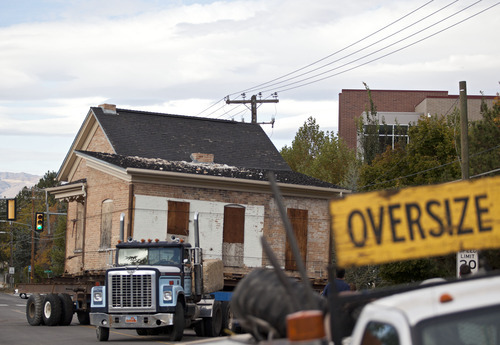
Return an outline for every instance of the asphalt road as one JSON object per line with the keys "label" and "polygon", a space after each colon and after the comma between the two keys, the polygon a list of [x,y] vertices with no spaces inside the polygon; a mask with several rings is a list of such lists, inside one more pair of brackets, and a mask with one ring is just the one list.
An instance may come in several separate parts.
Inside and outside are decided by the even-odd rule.
{"label": "asphalt road", "polygon": [[[94,326],[88,326],[80,325],[75,313],[71,325],[67,326],[30,326],[27,321],[25,313],[27,300],[19,298],[19,296],[5,293],[0,293],[0,344],[11,345],[56,345],[107,344],[97,340]],[[198,343],[206,341],[214,340],[214,338],[208,338],[196,337],[193,330],[186,330],[182,342],[174,342],[166,341],[165,337],[159,336],[138,336],[134,330],[111,330],[108,343],[113,344],[168,344],[181,344]]]}

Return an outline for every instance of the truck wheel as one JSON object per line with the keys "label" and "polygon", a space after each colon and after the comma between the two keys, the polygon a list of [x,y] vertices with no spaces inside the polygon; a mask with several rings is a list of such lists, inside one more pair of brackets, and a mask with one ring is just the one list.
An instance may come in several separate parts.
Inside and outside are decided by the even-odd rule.
{"label": "truck wheel", "polygon": [[42,317],[43,299],[41,295],[37,293],[31,295],[28,299],[26,307],[26,315],[28,323],[32,326],[39,326],[42,322]]}
{"label": "truck wheel", "polygon": [[171,330],[170,336],[170,340],[173,341],[181,341],[183,336],[185,324],[185,318],[184,307],[181,303],[177,303],[175,310],[174,319],[174,323]]}
{"label": "truck wheel", "polygon": [[101,341],[108,341],[109,337],[109,333],[110,329],[106,327],[98,326],[96,328],[96,335],[98,340]]}
{"label": "truck wheel", "polygon": [[216,337],[220,334],[222,327],[222,313],[220,301],[214,301],[212,313],[212,317],[208,318],[204,318],[205,335],[209,337]]}
{"label": "truck wheel", "polygon": [[59,325],[66,326],[70,325],[72,321],[73,317],[74,309],[73,302],[71,298],[68,294],[64,293],[59,293],[58,296],[61,302],[62,308],[61,317],[59,321]]}
{"label": "truck wheel", "polygon": [[222,301],[221,307],[222,311],[222,324],[221,335],[224,336],[230,335],[230,333],[235,331],[233,322],[234,318],[233,314],[231,310],[230,305],[228,301]]}
{"label": "truck wheel", "polygon": [[77,311],[77,317],[81,325],[89,325],[90,323],[90,317],[89,312],[83,311]]}
{"label": "truck wheel", "polygon": [[62,308],[61,301],[57,294],[51,294],[46,295],[44,300],[43,307],[42,318],[46,326],[54,326],[58,324],[61,318]]}

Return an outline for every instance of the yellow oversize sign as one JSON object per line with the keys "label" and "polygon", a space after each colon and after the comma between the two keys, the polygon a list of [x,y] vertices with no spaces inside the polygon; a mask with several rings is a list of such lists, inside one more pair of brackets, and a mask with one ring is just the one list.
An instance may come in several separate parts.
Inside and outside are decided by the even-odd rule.
{"label": "yellow oversize sign", "polygon": [[331,201],[330,208],[332,219],[332,235],[334,239],[338,266],[343,267],[384,263],[402,260],[449,254],[464,250],[476,250],[500,247],[500,176],[489,178],[436,185],[408,188],[397,191],[383,191],[350,195],[342,199]]}

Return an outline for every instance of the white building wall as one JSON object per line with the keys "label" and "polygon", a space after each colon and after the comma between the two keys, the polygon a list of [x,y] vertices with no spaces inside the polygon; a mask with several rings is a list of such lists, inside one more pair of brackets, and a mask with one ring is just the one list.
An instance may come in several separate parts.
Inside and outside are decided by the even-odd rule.
{"label": "white building wall", "polygon": [[[141,195],[135,195],[135,207],[133,228],[135,240],[150,239],[170,240],[170,235],[166,234],[168,210],[168,201],[190,202],[189,231],[189,236],[183,238],[194,246],[194,213],[198,212],[200,239],[200,245],[203,249],[203,255],[205,259],[222,259],[223,245],[223,233],[224,207],[229,204],[220,202],[160,197]],[[244,259],[244,265],[248,267],[260,267],[262,262],[262,250],[260,238],[263,234],[264,220],[264,206],[239,204],[245,208]]]}

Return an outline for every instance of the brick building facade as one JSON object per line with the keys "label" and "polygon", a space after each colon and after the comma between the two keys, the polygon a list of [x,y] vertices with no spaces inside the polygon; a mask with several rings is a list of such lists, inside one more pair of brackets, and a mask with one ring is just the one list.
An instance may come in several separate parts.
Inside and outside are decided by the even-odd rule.
{"label": "brick building facade", "polygon": [[102,271],[114,262],[114,245],[122,238],[169,240],[173,236],[193,242],[193,220],[195,212],[199,213],[201,245],[204,251],[204,257],[222,259],[225,265],[225,273],[228,277],[244,274],[253,267],[269,265],[262,251],[260,237],[264,236],[286,270],[292,275],[296,274],[296,268],[281,219],[267,179],[268,172],[273,171],[281,191],[309,276],[317,280],[327,280],[326,269],[330,259],[330,218],[328,208],[329,200],[349,191],[292,171],[284,161],[260,127],[253,124],[117,109],[109,105],[91,108],[64,161],[58,174],[58,180],[68,182],[48,190],[58,198],[68,200],[68,214],[65,271],[70,274],[77,274],[83,271]]}
{"label": "brick building facade", "polygon": [[[387,114],[390,113],[405,113],[395,117],[399,124],[404,123],[408,123],[405,119],[405,115],[409,116],[413,115],[411,121],[421,115],[443,115],[451,113],[455,107],[459,107],[459,95],[448,95],[448,91],[402,90],[370,90],[373,102],[378,112]],[[339,137],[344,139],[350,148],[356,148],[357,144],[357,137],[356,118],[359,118],[365,112],[370,109],[370,104],[367,90],[361,89],[343,89],[339,96]],[[494,96],[468,96],[468,117],[470,121],[476,120],[480,118],[480,109],[481,101],[483,98],[490,107],[493,103]]]}

